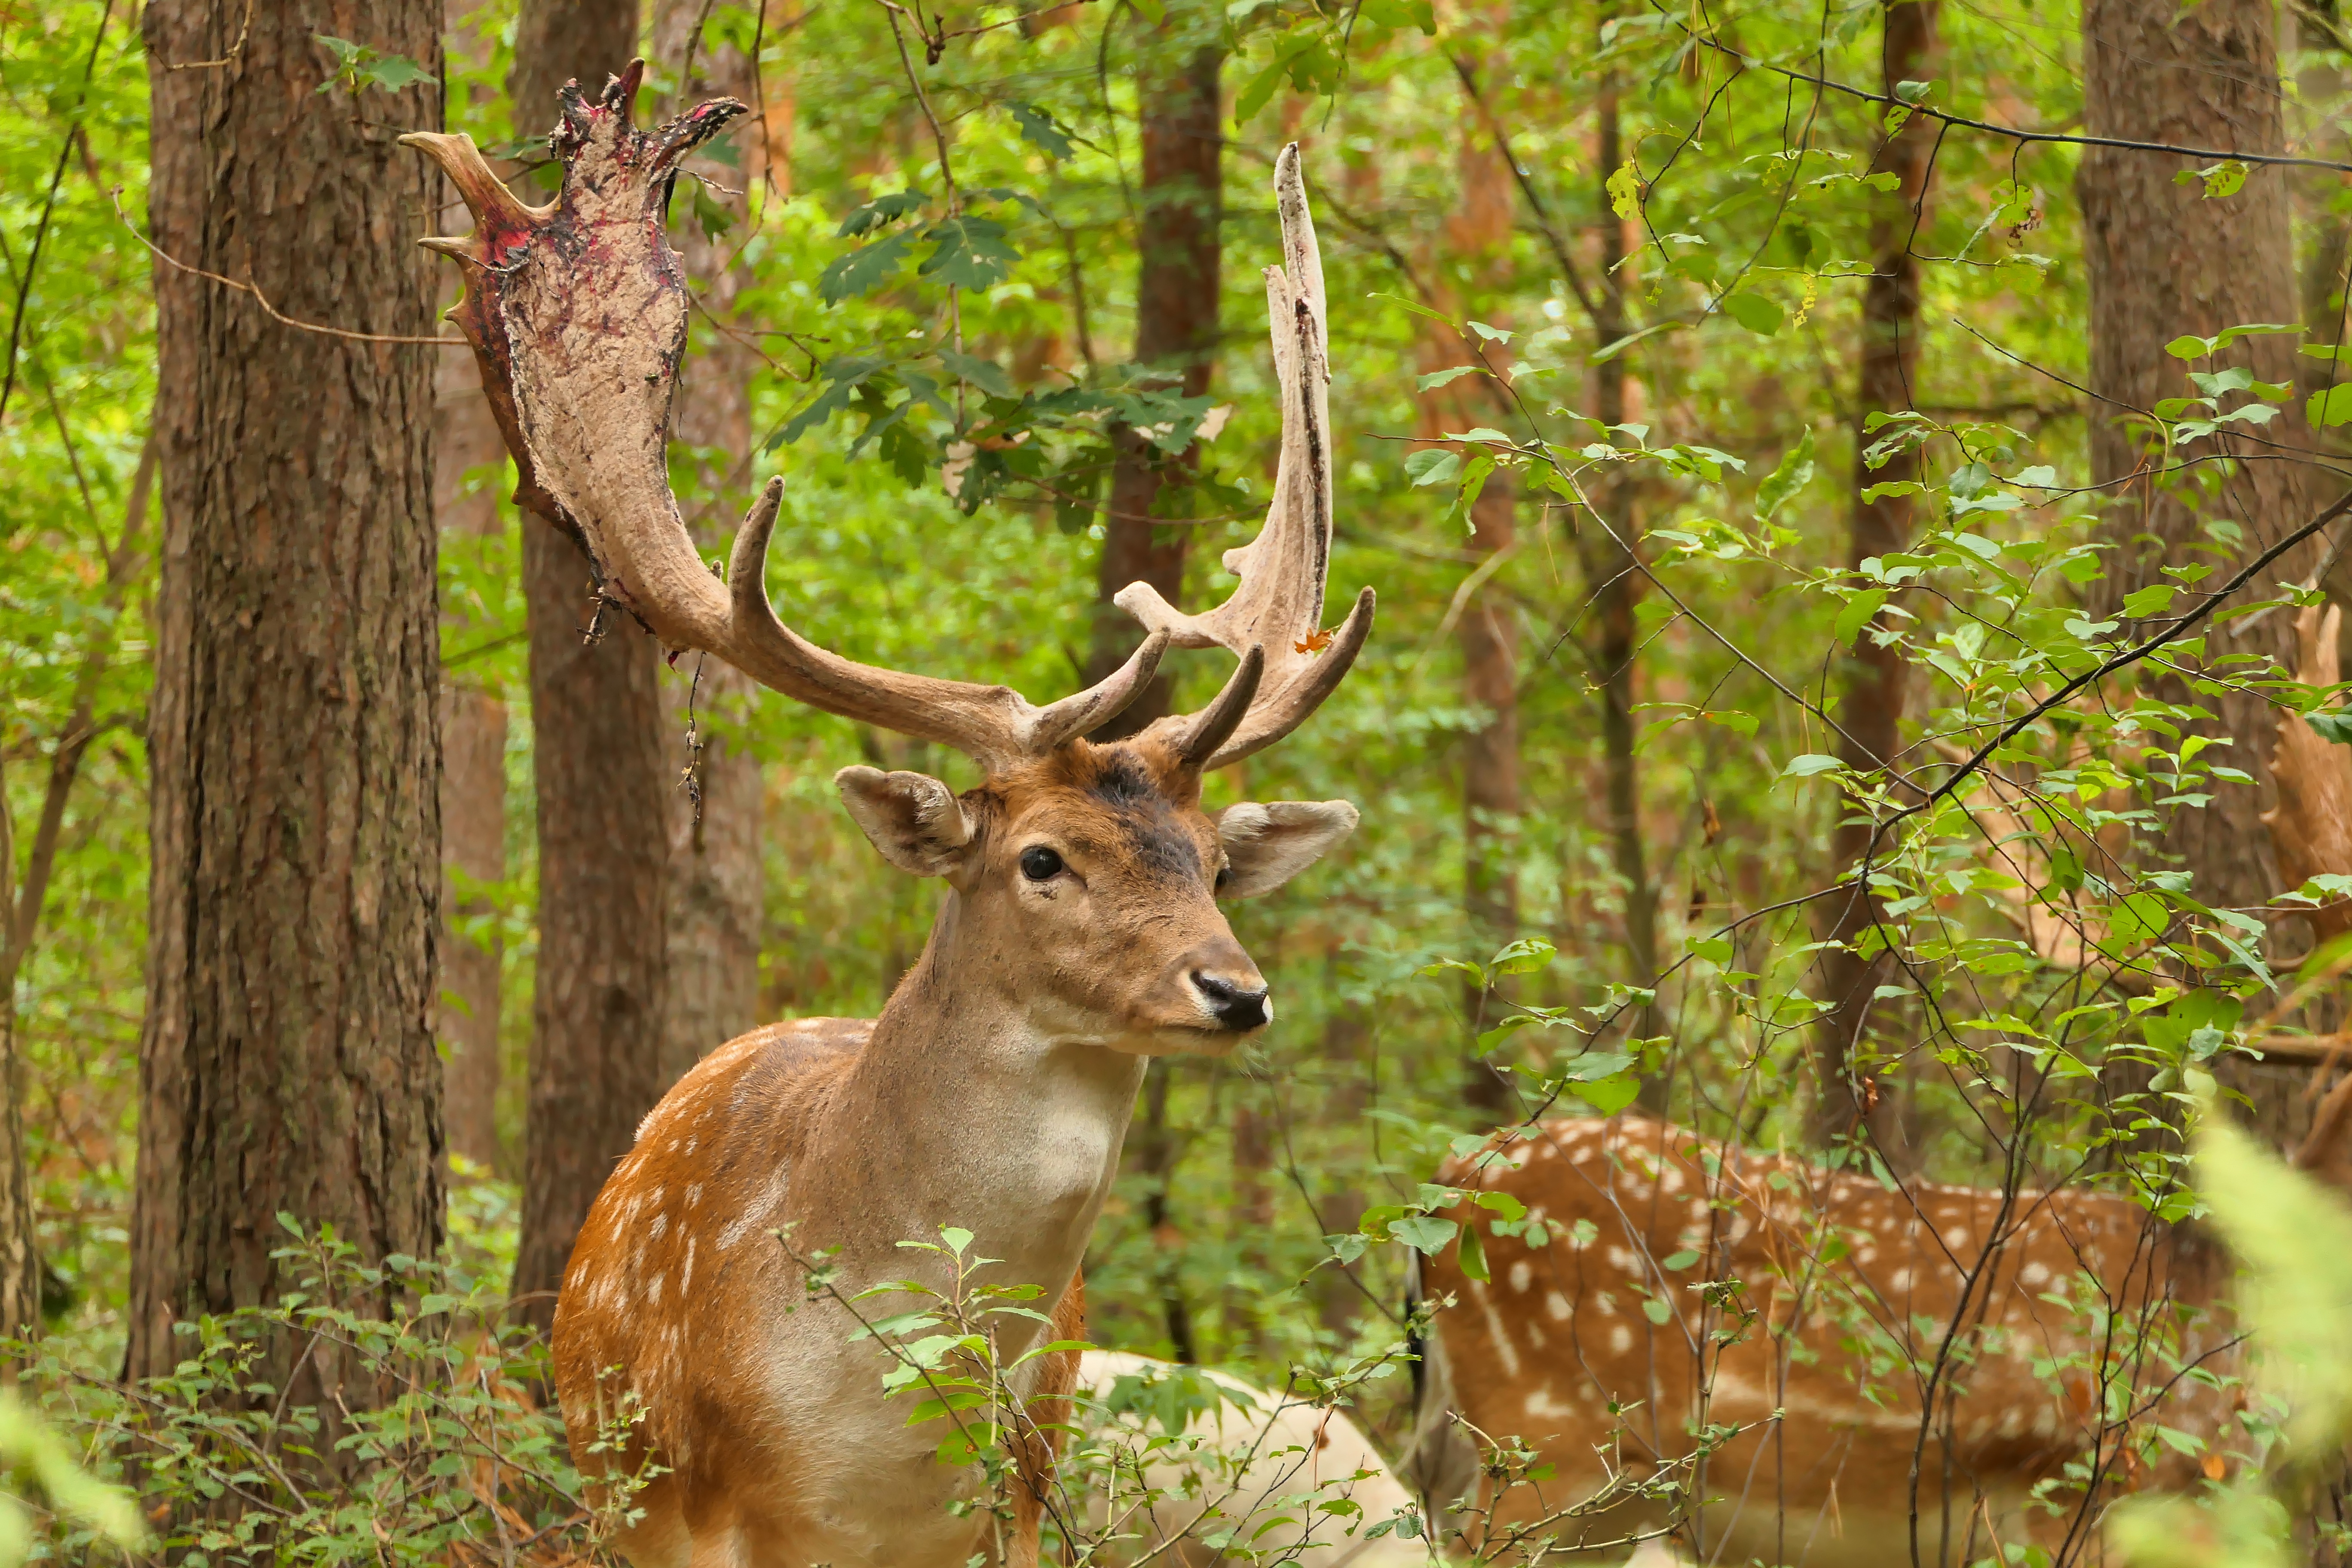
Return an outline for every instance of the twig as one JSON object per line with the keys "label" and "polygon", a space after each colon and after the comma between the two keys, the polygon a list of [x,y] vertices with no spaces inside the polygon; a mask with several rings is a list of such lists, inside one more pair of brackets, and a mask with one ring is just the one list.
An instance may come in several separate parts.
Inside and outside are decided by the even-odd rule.
{"label": "twig", "polygon": [[411,345],[468,346],[464,337],[375,334],[298,321],[278,311],[253,282],[241,281],[180,261],[158,247],[128,218],[121,205],[121,187],[118,185],[110,192],[110,198],[123,226],[157,258],[178,270],[252,296],[270,318],[281,324],[299,331],[355,342]]}
{"label": "twig", "polygon": [[2073,679],[2005,726],[1919,802],[1900,809],[1879,826],[1879,838],[1905,819],[1934,806],[1982,768],[1990,756],[2044,714],[2060,706],[2079,690],[2160,650],[2210,617],[2228,598],[2289,550],[2352,510],[2352,490],[2348,490],[2312,521],[2290,532],[2254,559],[2194,610],[2170,620],[2155,635]]}
{"label": "twig", "polygon": [[2051,132],[2036,132],[1962,116],[1868,89],[1760,60],[1696,31],[1652,0],[1654,8],[1696,44],[1727,57],[1743,68],[1759,70],[1878,105],[1897,109],[1951,126],[1987,132],[2025,144],[2058,144],[2161,153],[2216,162],[2230,161],[2260,165],[2310,168],[2352,174],[2352,163],[2305,156],[2200,148],[2179,144]]}
{"label": "twig", "polygon": [[254,0],[247,0],[243,21],[236,38],[226,54],[221,58],[166,65],[165,70],[174,72],[192,69],[222,68],[233,63],[241,54],[248,39],[254,11]]}
{"label": "twig", "polygon": [[1589,321],[1599,322],[1601,313],[1564,240],[1555,226],[1544,199],[1517,155],[1508,134],[1480,89],[1473,68],[1467,59],[1457,54],[1449,58],[1465,95],[1483,121],[1528,205],[1533,220]]}

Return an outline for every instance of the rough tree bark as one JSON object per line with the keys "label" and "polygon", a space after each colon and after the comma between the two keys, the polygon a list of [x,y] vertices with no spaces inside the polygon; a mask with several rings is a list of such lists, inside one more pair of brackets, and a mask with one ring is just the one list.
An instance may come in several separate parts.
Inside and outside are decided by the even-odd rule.
{"label": "rough tree bark", "polygon": [[[432,1037],[440,847],[431,403],[435,349],[343,340],[279,325],[246,297],[158,263],[158,432],[166,525],[150,733],[152,877],[126,1368],[133,1377],[168,1371],[181,1356],[174,1319],[268,1300],[294,1283],[269,1255],[286,1240],[275,1215],[332,1225],[363,1260],[436,1252],[442,1232],[440,1069]],[[159,0],[145,10],[146,49],[155,62],[229,60],[210,69],[153,70],[151,218],[156,244],[182,262],[253,283],[288,316],[373,333],[434,336],[434,276],[410,237],[438,185],[385,125],[438,126],[441,100],[430,81],[391,95],[319,92],[331,58],[312,35],[328,30],[440,69],[438,0],[347,0],[333,10],[212,0]],[[295,1405],[370,1401],[375,1389],[329,1352],[293,1358],[289,1342],[255,1371]]]}
{"label": "rough tree bark", "polygon": [[[695,794],[673,786],[668,815],[667,998],[663,1032],[662,1083],[670,1085],[705,1054],[758,1023],[759,954],[762,926],[761,823],[763,784],[761,763],[744,738],[744,724],[757,698],[755,683],[721,660],[681,660],[678,673],[662,681],[666,734],[684,736],[690,715],[702,742]],[[688,491],[688,526],[706,557],[723,558],[750,500],[752,448],[749,392],[757,356],[727,329],[744,274],[726,262],[741,240],[740,227],[712,237],[702,224],[686,220],[674,231],[685,270],[713,325],[696,335],[673,411],[672,439],[691,451],[698,479]],[[697,31],[711,12],[705,0],[661,0],[654,11],[653,54],[677,83],[681,106],[725,95],[758,103],[751,59],[731,45],[713,48]],[[747,213],[746,193],[762,181],[770,121],[764,114],[685,160],[684,172],[705,177],[704,197],[740,224]],[[734,164],[721,160],[730,149],[740,149]]]}
{"label": "rough tree bark", "polygon": [[[2241,560],[2311,517],[2320,499],[2310,468],[2289,460],[2244,463],[2213,499],[2192,505],[2193,484],[2179,490],[2139,474],[2147,455],[2144,436],[2116,404],[2137,409],[2192,390],[2163,344],[2182,334],[2211,335],[2232,324],[2297,321],[2302,310],[2291,238],[2289,176],[2257,166],[2236,195],[2214,200],[2173,178],[2197,160],[2095,146],[2085,149],[2075,185],[2084,214],[2090,300],[2091,390],[2109,402],[2091,425],[2093,479],[2111,484],[2106,530],[2116,545],[2088,596],[2095,618],[2117,617],[2126,594],[2162,581],[2158,568],[2191,559],[2191,542],[2215,542]],[[2279,150],[2283,137],[2274,8],[2264,0],[2217,0],[2185,10],[2165,0],[2085,0],[2085,131],[2099,136],[2256,152]],[[2193,897],[2210,905],[2255,907],[2278,887],[2278,868],[2256,817],[2272,792],[2268,762],[2272,723],[2259,692],[2196,698],[2217,714],[2201,731],[2232,738],[2221,759],[2254,775],[2254,786],[2216,784],[2209,806],[2174,813],[2158,849],[2193,872]],[[2309,1110],[2300,1072],[2239,1063],[2229,1068],[2231,1085],[2250,1091],[2265,1131],[2280,1140],[2300,1137]],[[2241,339],[2218,363],[2248,366],[2258,380],[2284,383],[2317,362],[2299,359],[2285,334]],[[2293,617],[2273,614],[2214,639],[2214,652],[2264,654],[2294,665]],[[2262,435],[2290,448],[2312,444],[2296,398]],[[2304,578],[2318,563],[2319,545],[2307,542],[2249,592],[2270,592],[2271,580]],[[2254,449],[2245,437],[2172,452],[2173,464],[2196,451]],[[2210,538],[2213,521],[2235,525],[2235,542]]]}
{"label": "rough tree bark", "polygon": [[[1878,918],[1877,901],[1858,882],[1832,902],[1824,938],[1848,946],[1824,952],[1822,998],[1831,1005],[1815,1026],[1815,1097],[1810,1113],[1811,1136],[1817,1144],[1865,1130],[1881,1154],[1899,1169],[1908,1165],[1900,1100],[1857,1056],[1872,1017],[1874,994],[1893,967],[1885,954],[1865,959],[1852,949]],[[1920,284],[1909,240],[1924,207],[1934,123],[1915,116],[1882,142],[1873,168],[1897,176],[1898,188],[1879,197],[1871,220],[1872,270],[1864,298],[1857,401],[1860,416],[1913,407],[1919,333]],[[1840,660],[1837,708],[1841,760],[1859,775],[1883,770],[1896,753],[1906,692],[1906,666],[1900,648],[1878,647],[1866,627]],[[1869,486],[1916,479],[1920,468],[1916,449],[1906,448],[1873,470],[1857,457],[1847,556],[1850,565],[1903,549],[1912,531],[1911,502],[1908,497],[1861,498]],[[1882,89],[1892,96],[1900,83],[1931,79],[1938,52],[1938,0],[1911,0],[1885,6],[1882,37]],[[1832,861],[1843,869],[1857,866],[1871,844],[1871,826],[1853,815],[1841,821],[1832,837]],[[1853,433],[1858,453],[1874,439],[1857,423]]]}
{"label": "rough tree bark", "polygon": [[[594,644],[581,636],[592,615],[589,562],[570,538],[535,518],[523,529],[538,816],[540,939],[526,1114],[523,1215],[513,1289],[522,1316],[543,1326],[551,1322],[556,1291],[579,1227],[602,1184],[663,1089],[668,796],[674,767],[662,726],[656,643],[625,615],[606,614]],[[635,0],[527,0],[518,22],[514,72],[508,80],[519,127],[551,127],[560,87],[573,78],[594,90],[635,52],[638,14]]]}
{"label": "rough tree bark", "polygon": [[[1139,191],[1136,363],[1164,373],[1160,384],[1193,397],[1205,394],[1216,353],[1222,222],[1220,51],[1171,37],[1177,26],[1172,20],[1151,43],[1143,89],[1141,184]],[[1086,681],[1103,679],[1130,656],[1140,640],[1140,628],[1111,602],[1114,595],[1131,582],[1148,582],[1171,605],[1179,604],[1189,530],[1148,521],[1163,484],[1197,468],[1197,446],[1171,458],[1130,429],[1113,432],[1114,460]],[[1133,734],[1170,710],[1170,677],[1163,672],[1129,708],[1097,732],[1097,740]]]}
{"label": "rough tree bark", "polygon": [[[501,945],[494,935],[481,942],[459,935],[454,921],[488,913],[486,902],[463,897],[459,879],[495,884],[506,876],[505,829],[507,707],[501,694],[469,684],[472,670],[445,665],[441,687],[443,862],[442,984],[436,1008],[436,1029],[444,1052],[444,1110],[449,1152],[487,1169],[498,1163],[496,1106],[499,1087]],[[461,494],[467,473],[505,460],[507,453],[470,353],[440,353],[435,385],[436,435],[434,504],[442,541],[464,550],[498,537],[502,529],[494,489],[484,486]],[[457,654],[494,635],[470,618],[453,613],[444,617],[444,645]],[[446,180],[440,180],[439,229],[464,233],[466,210]],[[447,0],[444,28],[453,41],[467,39],[465,23],[483,0]],[[456,294],[453,277],[444,298]]]}
{"label": "rough tree bark", "polygon": [[[1627,476],[1612,474],[1602,482],[1605,520],[1581,519],[1578,537],[1580,562],[1591,604],[1586,662],[1601,700],[1606,816],[1614,867],[1622,884],[1626,983],[1641,987],[1652,984],[1659,974],[1656,938],[1657,894],[1649,873],[1640,812],[1641,788],[1634,720],[1637,647],[1635,609],[1643,583],[1630,543],[1639,533],[1637,486]],[[1617,342],[1628,333],[1625,221],[1615,215],[1606,183],[1622,163],[1619,79],[1613,69],[1604,75],[1597,99],[1598,178],[1594,191],[1599,254],[1594,337],[1599,347]],[[1628,419],[1627,355],[1619,353],[1592,369],[1596,416],[1612,426]],[[1667,1110],[1672,1077],[1663,1073],[1643,1079],[1643,1107],[1661,1115]],[[1641,1009],[1630,1024],[1634,1037],[1655,1035],[1655,1008]]]}

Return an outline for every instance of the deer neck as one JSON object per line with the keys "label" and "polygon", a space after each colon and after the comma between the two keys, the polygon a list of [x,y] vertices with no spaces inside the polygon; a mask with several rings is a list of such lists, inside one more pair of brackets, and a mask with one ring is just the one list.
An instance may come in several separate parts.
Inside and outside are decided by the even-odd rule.
{"label": "deer neck", "polygon": [[919,960],[894,992],[835,1100],[835,1167],[855,1173],[846,1183],[834,1184],[853,1268],[860,1256],[887,1278],[907,1275],[910,1259],[898,1241],[935,1239],[943,1225],[970,1230],[976,1253],[1003,1262],[988,1279],[1042,1285],[1048,1308],[1074,1276],[1114,1176],[1147,1059],[1039,1025],[1003,949],[965,918],[959,895],[950,890]]}

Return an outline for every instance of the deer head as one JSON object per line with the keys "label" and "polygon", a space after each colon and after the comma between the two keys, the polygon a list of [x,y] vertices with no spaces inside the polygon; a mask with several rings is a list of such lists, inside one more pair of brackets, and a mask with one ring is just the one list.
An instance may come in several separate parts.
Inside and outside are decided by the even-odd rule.
{"label": "deer head", "polygon": [[[1217,1048],[1270,1017],[1265,984],[1213,902],[1274,889],[1354,827],[1356,811],[1340,802],[1235,805],[1211,818],[1199,806],[1202,775],[1273,743],[1300,724],[1345,677],[1370,627],[1375,596],[1368,587],[1335,631],[1319,628],[1332,525],[1325,294],[1296,147],[1281,154],[1276,181],[1284,239],[1283,265],[1265,271],[1284,422],[1275,492],[1262,533],[1224,561],[1242,581],[1226,604],[1198,616],[1181,614],[1139,583],[1118,596],[1149,633],[1129,662],[1097,685],[1040,708],[1009,689],[877,669],[812,645],[779,619],[765,591],[764,563],[784,483],[772,479],[742,523],[723,583],[696,553],[667,482],[664,446],[687,331],[687,286],[660,225],[679,158],[746,110],[731,99],[707,103],[650,133],[631,123],[641,61],[592,100],[568,86],[551,144],[565,174],[557,200],[536,209],[516,201],[462,134],[404,137],[439,162],[476,216],[471,236],[424,241],[466,266],[468,289],[452,313],[473,345],[520,476],[516,498],[581,543],[602,605],[636,616],[671,650],[701,649],[809,706],[963,751],[985,770],[985,783],[960,795],[927,774],[847,767],[835,779],[848,811],[888,862],[914,875],[943,877],[990,958],[980,969],[1057,1034],[1145,1051]],[[1139,695],[1169,647],[1224,647],[1239,663],[1206,708],[1160,720],[1130,743],[1098,748],[1082,739]]]}

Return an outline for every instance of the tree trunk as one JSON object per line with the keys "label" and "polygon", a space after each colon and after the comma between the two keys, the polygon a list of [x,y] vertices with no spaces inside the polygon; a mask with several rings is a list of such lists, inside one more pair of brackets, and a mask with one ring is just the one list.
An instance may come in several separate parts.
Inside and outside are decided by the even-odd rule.
{"label": "tree trunk", "polygon": [[[1501,592],[1479,592],[1464,606],[1457,635],[1463,658],[1465,697],[1484,720],[1465,739],[1464,752],[1465,913],[1480,963],[1517,934],[1519,918],[1515,855],[1521,797],[1517,707],[1518,630],[1516,608]],[[1516,544],[1517,477],[1494,473],[1472,508],[1471,550],[1490,559]],[[1516,1099],[1508,1080],[1475,1056],[1465,1066],[1465,1095],[1472,1108],[1500,1121],[1516,1114]],[[1465,997],[1472,1037],[1496,1024],[1492,1000],[1475,982],[1466,984]]]}
{"label": "tree trunk", "polygon": [[1144,1217],[1154,1256],[1153,1269],[1160,1298],[1171,1360],[1193,1365],[1200,1359],[1181,1272],[1187,1244],[1171,1202],[1174,1190],[1173,1175],[1179,1152],[1168,1117],[1168,1104],[1174,1058],[1163,1057],[1150,1061],[1143,1094],[1144,1110],[1140,1138],[1137,1142],[1137,1163],[1145,1178]]}
{"label": "tree trunk", "polygon": [[[441,688],[443,860],[442,984],[436,1016],[445,1054],[444,1100],[449,1152],[488,1170],[499,1165],[496,1107],[499,1082],[501,946],[494,931],[479,942],[458,934],[455,920],[490,913],[488,900],[466,896],[459,882],[498,883],[506,877],[505,837],[507,706],[500,693],[468,684],[473,673],[462,667],[445,670]],[[503,473],[507,453],[471,353],[446,351],[439,356],[436,383],[436,438],[434,500],[444,549],[476,550],[502,532],[495,490],[487,485],[461,494],[467,474],[495,463]],[[458,654],[488,639],[491,629],[454,612],[444,617],[444,644]],[[444,179],[440,184],[439,230],[465,233],[467,215],[454,187]],[[447,0],[444,28],[453,39],[467,36],[459,25],[483,0]]]}
{"label": "tree trunk", "polygon": [[[1626,984],[1645,988],[1657,980],[1656,894],[1646,868],[1634,721],[1637,641],[1635,614],[1642,581],[1631,543],[1639,534],[1636,486],[1622,475],[1611,474],[1601,481],[1605,520],[1585,520],[1579,531],[1580,560],[1591,602],[1592,633],[1588,647],[1588,665],[1601,698],[1607,821],[1614,867],[1622,884]],[[1627,334],[1624,223],[1614,214],[1606,183],[1622,163],[1618,79],[1612,69],[1603,79],[1596,107],[1599,181],[1596,185],[1600,309],[1593,333],[1598,347],[1616,343]],[[1592,368],[1596,416],[1612,426],[1629,418],[1625,355],[1620,353]],[[1645,1077],[1641,1094],[1644,1108],[1662,1116],[1668,1109],[1671,1076]],[[1656,1009],[1644,1006],[1629,1022],[1634,1038],[1656,1034]]]}
{"label": "tree trunk", "polygon": [[[1892,964],[1884,953],[1865,958],[1851,949],[1881,916],[1877,902],[1858,879],[1832,902],[1825,940],[1849,945],[1824,952],[1823,998],[1831,1006],[1815,1026],[1816,1096],[1810,1117],[1812,1140],[1819,1144],[1865,1129],[1882,1156],[1899,1169],[1909,1165],[1898,1097],[1859,1057],[1871,1019],[1874,989],[1888,979]],[[1861,416],[1913,407],[1919,332],[1920,278],[1908,243],[1922,204],[1935,124],[1915,116],[1883,142],[1873,169],[1896,175],[1899,188],[1880,197],[1872,216],[1873,271],[1864,288],[1857,405]],[[1837,715],[1843,731],[1840,758],[1859,775],[1882,771],[1897,752],[1907,681],[1903,650],[1876,645],[1866,627],[1840,661]],[[1849,565],[1904,549],[1911,534],[1911,500],[1906,497],[1860,498],[1871,485],[1914,479],[1920,470],[1916,450],[1907,448],[1874,471],[1858,456],[1874,439],[1856,423],[1855,498],[1847,555]],[[1884,8],[1882,41],[1882,90],[1892,96],[1901,82],[1928,79],[1938,54],[1937,0],[1911,0]],[[1832,860],[1844,872],[1856,868],[1871,846],[1869,825],[1843,819],[1832,836]]]}
{"label": "tree trunk", "polygon": [[[1163,32],[1157,43],[1181,64],[1149,68],[1144,89],[1135,361],[1163,374],[1156,384],[1195,397],[1206,393],[1216,351],[1221,257],[1221,52],[1213,47],[1173,48]],[[1197,446],[1171,458],[1135,432],[1122,427],[1113,431],[1114,460],[1087,680],[1097,683],[1119,667],[1140,642],[1140,629],[1111,599],[1130,582],[1146,581],[1171,605],[1180,603],[1188,530],[1149,521],[1164,483],[1182,480],[1198,466]],[[1170,710],[1170,678],[1163,673],[1128,708],[1096,732],[1097,741],[1133,734]]]}
{"label": "tree trunk", "polygon": [[[1354,1130],[1360,1127],[1371,1102],[1370,1085],[1372,1033],[1364,1005],[1357,1001],[1337,1002],[1326,1018],[1322,1054],[1325,1072],[1334,1087],[1318,1111],[1318,1118],[1327,1128]],[[1361,1283],[1361,1262],[1343,1265],[1335,1259],[1325,1263],[1317,1277],[1318,1318],[1339,1343],[1346,1343],[1364,1309],[1367,1293]],[[1319,1218],[1327,1235],[1356,1232],[1369,1203],[1363,1191],[1351,1184],[1332,1190],[1323,1197]],[[1336,994],[1336,952],[1326,959],[1326,994]]]}
{"label": "tree trunk", "polygon": [[[523,1214],[513,1290],[522,1317],[546,1327],[580,1224],[612,1168],[631,1146],[637,1123],[662,1094],[669,763],[665,751],[655,640],[623,614],[607,613],[594,644],[581,636],[592,615],[589,562],[570,539],[535,518],[524,530],[540,866],[539,942],[526,1116]],[[520,128],[552,125],[560,86],[572,78],[594,89],[635,52],[637,11],[633,0],[529,0],[519,17],[514,71],[508,84]]]}
{"label": "tree trunk", "polygon": [[[431,348],[352,342],[281,326],[247,298],[158,263],[158,426],[167,532],[149,732],[152,874],[127,1366],[132,1377],[168,1371],[182,1356],[173,1321],[272,1300],[298,1283],[270,1255],[287,1240],[276,1215],[332,1226],[362,1261],[436,1252],[442,1235],[440,1068],[433,1043],[439,851],[435,585]],[[287,316],[373,333],[433,336],[431,258],[411,243],[439,184],[386,125],[439,126],[439,89],[428,81],[395,94],[326,92],[325,13],[229,0],[157,0],[144,14],[150,58],[231,64],[152,74],[152,229],[162,250],[187,264],[254,283]],[[345,0],[333,28],[440,72],[437,0]],[[330,1352],[294,1358],[289,1342],[254,1370],[295,1406],[371,1401],[376,1389]]]}
{"label": "tree trunk", "polygon": [[[2211,335],[2232,324],[2297,321],[2302,311],[2290,232],[2290,179],[2284,171],[2255,167],[2237,195],[2215,200],[2173,178],[2198,160],[2095,146],[2085,149],[2075,184],[2084,217],[2090,304],[2091,389],[2101,397],[2138,409],[2193,391],[2163,344],[2182,334]],[[2280,150],[2282,132],[2274,8],[2264,0],[2218,0],[2184,10],[2167,0],[2087,0],[2084,11],[2086,132],[2099,136],[2256,152]],[[2314,514],[2315,488],[2308,468],[2291,460],[2246,462],[2207,503],[2144,477],[2111,489],[2106,528],[2116,545],[2089,595],[2094,618],[2118,617],[2126,593],[2160,582],[2159,566],[2189,560],[2191,542],[2218,543],[2242,560]],[[2195,699],[2217,715],[2197,731],[2232,738],[2219,759],[2255,775],[2254,786],[2215,783],[2210,805],[2173,813],[2158,847],[2193,873],[2192,897],[2210,906],[2256,907],[2277,889],[2277,866],[2256,816],[2269,793],[2270,717],[2261,692],[2235,690]],[[2233,1063],[2224,1079],[2251,1093],[2266,1131],[2282,1140],[2296,1137],[2309,1112],[2298,1070]],[[2121,408],[2106,405],[2091,424],[2093,479],[2104,484],[2135,475],[2149,455]],[[2260,381],[2290,382],[2304,366],[2286,334],[2243,338],[2211,363],[2246,365]],[[2212,638],[2214,655],[2258,654],[2294,664],[2293,617],[2275,614]],[[2319,554],[2309,542],[2280,561],[2249,594],[2309,574]],[[2290,448],[2314,444],[2296,398],[2262,435]],[[2234,436],[2169,453],[2173,465],[2199,452],[2256,450],[2256,443]]]}
{"label": "tree trunk", "polygon": [[[762,771],[744,735],[759,688],[723,660],[694,658],[662,683],[666,735],[683,736],[690,719],[702,743],[694,789],[671,788],[668,811],[667,991],[661,1078],[666,1088],[712,1049],[756,1025],[762,909],[761,840]],[[715,324],[697,333],[673,411],[673,439],[690,451],[697,479],[686,490],[688,526],[705,557],[725,558],[737,521],[750,503],[752,447],[749,392],[757,355]],[[763,117],[684,161],[686,174],[705,176],[704,197],[740,226],[713,237],[699,221],[680,222],[675,233],[687,276],[713,323],[732,323],[733,301],[745,278],[726,260],[740,242],[747,199],[728,192],[758,184],[766,149]],[[680,106],[723,95],[756,103],[758,92],[750,58],[731,46],[714,49],[695,32],[710,9],[702,0],[659,0],[654,19],[654,54],[678,85]],[[741,150],[737,166],[719,160],[730,148]]]}
{"label": "tree trunk", "polygon": [[442,688],[444,860],[442,949],[445,967],[436,1018],[445,1050],[444,1093],[449,1152],[488,1172],[500,1165],[496,1111],[500,1076],[500,989],[503,947],[493,929],[478,941],[457,932],[455,918],[488,916],[493,909],[488,898],[464,896],[457,878],[494,884],[505,877],[505,753],[508,736],[508,707],[495,693],[466,689],[459,675]]}
{"label": "tree trunk", "polygon": [[[1463,759],[1464,907],[1467,934],[1481,962],[1517,934],[1519,913],[1515,858],[1521,799],[1517,700],[1518,629],[1516,608],[1497,581],[1499,556],[1516,547],[1518,495],[1516,475],[1492,473],[1471,510],[1469,548],[1478,585],[1463,607],[1457,625],[1465,700],[1484,720],[1465,739]],[[1446,219],[1445,239],[1468,278],[1488,287],[1502,282],[1514,205],[1512,175],[1480,115],[1466,109],[1456,152],[1457,207]],[[1498,1121],[1517,1115],[1517,1099],[1508,1079],[1475,1054],[1475,1037],[1493,1024],[1496,1000],[1474,983],[1466,983],[1464,1098],[1473,1110]],[[1510,419],[1508,410],[1471,406],[1471,389],[1490,395],[1495,384],[1472,377],[1424,400],[1422,432],[1428,437]],[[1425,362],[1432,371],[1464,363],[1469,355],[1462,340],[1452,332],[1430,332],[1422,341]],[[1434,301],[1442,311],[1495,315],[1493,309],[1458,298],[1441,298]],[[1483,25],[1498,36],[1507,7],[1484,6]],[[1498,343],[1484,346],[1485,362],[1500,373],[1507,352]]]}

